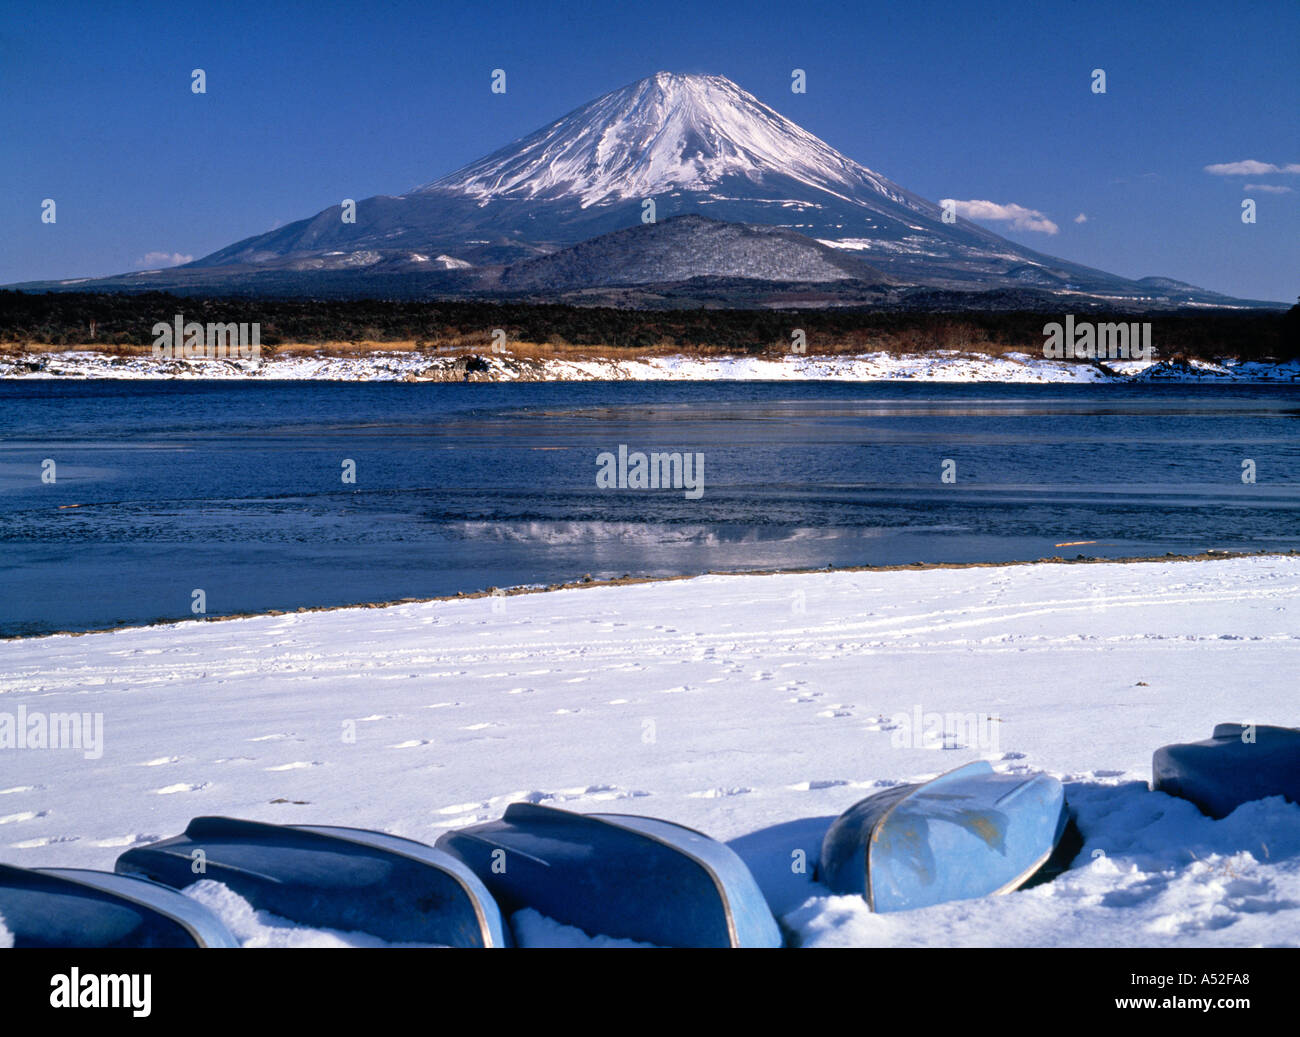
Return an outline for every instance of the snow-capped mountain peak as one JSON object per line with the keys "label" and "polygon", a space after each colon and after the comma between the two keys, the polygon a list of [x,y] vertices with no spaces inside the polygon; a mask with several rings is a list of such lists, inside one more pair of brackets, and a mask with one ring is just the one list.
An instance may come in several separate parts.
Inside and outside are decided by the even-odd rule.
{"label": "snow-capped mountain peak", "polygon": [[848,201],[867,191],[907,204],[918,200],[884,178],[844,156],[722,76],[659,72],[594,100],[527,137],[418,190],[460,193],[485,202],[500,198],[525,199],[578,198],[582,207],[657,195],[676,190],[706,191],[731,177],[758,183],[777,173]]}
{"label": "snow-capped mountain peak", "polygon": [[[493,292],[508,284],[582,272],[593,283],[641,284],[645,276],[829,283],[847,280],[965,291],[977,288],[1160,301],[1178,297],[1215,305],[1223,299],[1194,289],[1134,281],[1034,252],[966,219],[946,220],[940,207],[847,157],[722,76],[660,72],[606,94],[476,162],[401,196],[378,195],[358,202],[355,222],[342,222],[337,204],[295,223],[234,243],[166,276],[221,281],[226,275],[212,268],[243,267],[265,274],[266,285],[278,285],[317,271],[329,281],[362,268],[376,284],[388,277],[437,274],[446,292]],[[786,231],[804,240],[675,223],[669,232],[619,236],[619,232],[690,215],[721,223]],[[586,244],[593,247],[503,276],[502,269]],[[748,289],[725,288],[727,297],[748,305]],[[654,220],[647,220],[646,198],[655,200]],[[846,254],[827,258],[824,247]]]}

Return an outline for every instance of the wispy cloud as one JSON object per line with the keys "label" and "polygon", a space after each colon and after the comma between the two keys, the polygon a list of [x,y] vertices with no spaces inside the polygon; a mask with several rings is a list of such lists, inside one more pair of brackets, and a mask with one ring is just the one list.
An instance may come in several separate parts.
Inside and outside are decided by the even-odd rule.
{"label": "wispy cloud", "polygon": [[1046,217],[1042,212],[1025,207],[1015,203],[1001,204],[986,200],[970,200],[942,199],[941,204],[952,204],[957,214],[967,219],[1006,222],[1015,230],[1034,231],[1053,235],[1059,232],[1058,225]]}
{"label": "wispy cloud", "polygon": [[1300,163],[1292,163],[1280,166],[1275,164],[1262,162],[1252,159],[1234,162],[1206,165],[1204,171],[1211,174],[1224,176],[1245,175],[1288,174],[1300,174]]}
{"label": "wispy cloud", "polygon": [[1264,184],[1251,184],[1249,183],[1244,185],[1242,190],[1276,194],[1291,193],[1293,189],[1289,186]]}
{"label": "wispy cloud", "polygon": [[160,251],[153,251],[146,254],[135,263],[136,267],[151,268],[159,268],[176,266],[193,261],[194,256],[177,253],[168,253]]}
{"label": "wispy cloud", "polygon": [[1074,219],[1073,222],[1077,224],[1081,224],[1087,222],[1088,218],[1084,213],[1080,212]]}

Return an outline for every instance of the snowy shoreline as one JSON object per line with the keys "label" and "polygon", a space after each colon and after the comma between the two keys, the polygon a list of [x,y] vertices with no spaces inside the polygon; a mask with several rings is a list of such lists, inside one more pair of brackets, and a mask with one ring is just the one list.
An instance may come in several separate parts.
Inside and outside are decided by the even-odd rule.
{"label": "snowy shoreline", "polygon": [[[406,605],[555,593],[561,591],[686,581],[708,576],[781,576],[818,574],[829,571],[844,573],[915,572],[958,569],[991,569],[1051,564],[1072,565],[1119,565],[1177,561],[1182,562],[1222,561],[1235,558],[1276,557],[1283,558],[1298,555],[1299,551],[1245,552],[1211,549],[1201,554],[1119,557],[1078,555],[1072,559],[1059,556],[1026,560],[958,562],[919,562],[890,565],[843,565],[829,569],[792,568],[768,569],[722,570],[675,575],[629,576],[606,578],[586,578],[570,582],[549,584],[524,584],[430,596],[354,602],[340,605],[313,605],[205,616],[196,622],[214,623],[265,617],[384,608]],[[63,636],[80,637],[193,623],[190,617],[85,629],[55,630],[41,633],[0,636],[0,643]]]}
{"label": "snowy shoreline", "polygon": [[[1300,945],[1300,806],[1276,800],[1246,805],[1224,821],[1209,821],[1190,804],[1147,789],[1153,749],[1208,736],[1216,721],[1298,724],[1292,681],[1300,654],[1300,557],[1252,556],[1219,560],[846,571],[696,578],[200,622],[0,642],[0,708],[103,714],[103,754],[94,760],[73,749],[0,753],[0,860],[24,866],[110,867],[122,849],[181,831],[195,814],[226,814],[268,821],[369,826],[431,843],[445,830],[496,817],[511,800],[649,814],[686,824],[728,841],[746,861],[799,945]],[[1063,780],[1086,842],[1072,869],[1053,883],[1013,894],[895,915],[872,915],[859,899],[832,895],[789,865],[795,850],[813,858],[830,818],[873,790],[935,774],[981,757],[1003,771],[1045,771]],[[992,743],[937,750],[900,741],[897,717],[915,713],[997,716]],[[352,936],[294,928],[219,898],[217,905],[249,944],[358,943]]]}
{"label": "snowy shoreline", "polygon": [[501,354],[455,356],[391,351],[345,356],[287,354],[259,359],[167,360],[83,351],[65,351],[0,357],[0,379],[146,379],[356,381],[424,381],[775,380],[873,381],[898,379],[940,382],[1071,383],[1117,384],[1154,382],[1300,384],[1300,360],[1275,364],[1229,360],[1219,363],[1196,360],[1181,365],[1170,361],[1116,361],[1103,365],[1053,360],[1025,353],[1009,353],[999,356],[942,351],[925,354],[868,353],[863,355],[760,357],[699,357],[671,355],[629,359],[538,359]]}

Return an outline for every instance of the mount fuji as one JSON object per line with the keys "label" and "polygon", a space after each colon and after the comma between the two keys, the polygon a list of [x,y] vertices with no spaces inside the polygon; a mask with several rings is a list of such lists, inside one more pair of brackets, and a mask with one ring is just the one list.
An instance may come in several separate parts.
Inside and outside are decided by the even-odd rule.
{"label": "mount fuji", "polygon": [[[559,298],[585,288],[598,256],[601,285],[667,284],[718,277],[744,282],[862,285],[861,301],[879,301],[881,290],[1028,291],[1154,305],[1231,303],[1235,300],[1164,278],[1128,279],[1034,252],[962,218],[946,224],[941,208],[833,149],[724,77],[661,72],[607,94],[492,154],[400,196],[376,196],[356,203],[355,222],[345,222],[340,204],[276,230],[238,242],[184,266],[74,284],[78,287],[310,294],[539,295]],[[658,225],[642,222],[651,201]]]}

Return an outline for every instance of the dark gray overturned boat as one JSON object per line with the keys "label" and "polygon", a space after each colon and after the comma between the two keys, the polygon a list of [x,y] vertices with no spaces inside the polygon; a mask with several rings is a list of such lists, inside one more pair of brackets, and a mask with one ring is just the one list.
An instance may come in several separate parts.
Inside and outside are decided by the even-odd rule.
{"label": "dark gray overturned boat", "polygon": [[1226,723],[1215,726],[1210,740],[1161,747],[1153,755],[1153,789],[1191,800],[1209,817],[1221,819],[1246,802],[1278,796],[1300,804],[1300,730],[1285,727]]}
{"label": "dark gray overturned boat", "polygon": [[1047,775],[1026,776],[994,773],[989,763],[980,760],[952,770],[928,782],[894,787],[862,800],[837,818],[824,837],[817,877],[837,894],[861,893],[875,912],[890,912],[1007,892],[1022,886],[1049,859],[1065,831],[1068,819],[1062,784]]}
{"label": "dark gray overturned boat", "polygon": [[157,948],[234,947],[239,944],[215,915],[199,903],[166,886],[154,882],[107,872],[76,869],[27,869],[0,864],[0,920],[16,948]]}
{"label": "dark gray overturned boat", "polygon": [[467,947],[497,947],[507,945],[506,928],[493,898],[472,871],[454,857],[419,842],[363,829],[277,825],[219,817],[193,818],[183,835],[124,852],[115,863],[117,872],[143,876],[179,889],[205,878],[221,882],[256,908],[308,926],[367,933],[391,942]]}
{"label": "dark gray overturned boat", "polygon": [[435,845],[462,860],[479,876],[508,913],[530,907],[552,919],[588,933],[674,947],[778,947],[782,942],[779,927],[749,870],[733,850],[697,831],[658,819],[618,814],[583,814],[525,803],[510,804],[501,820],[448,832]]}

